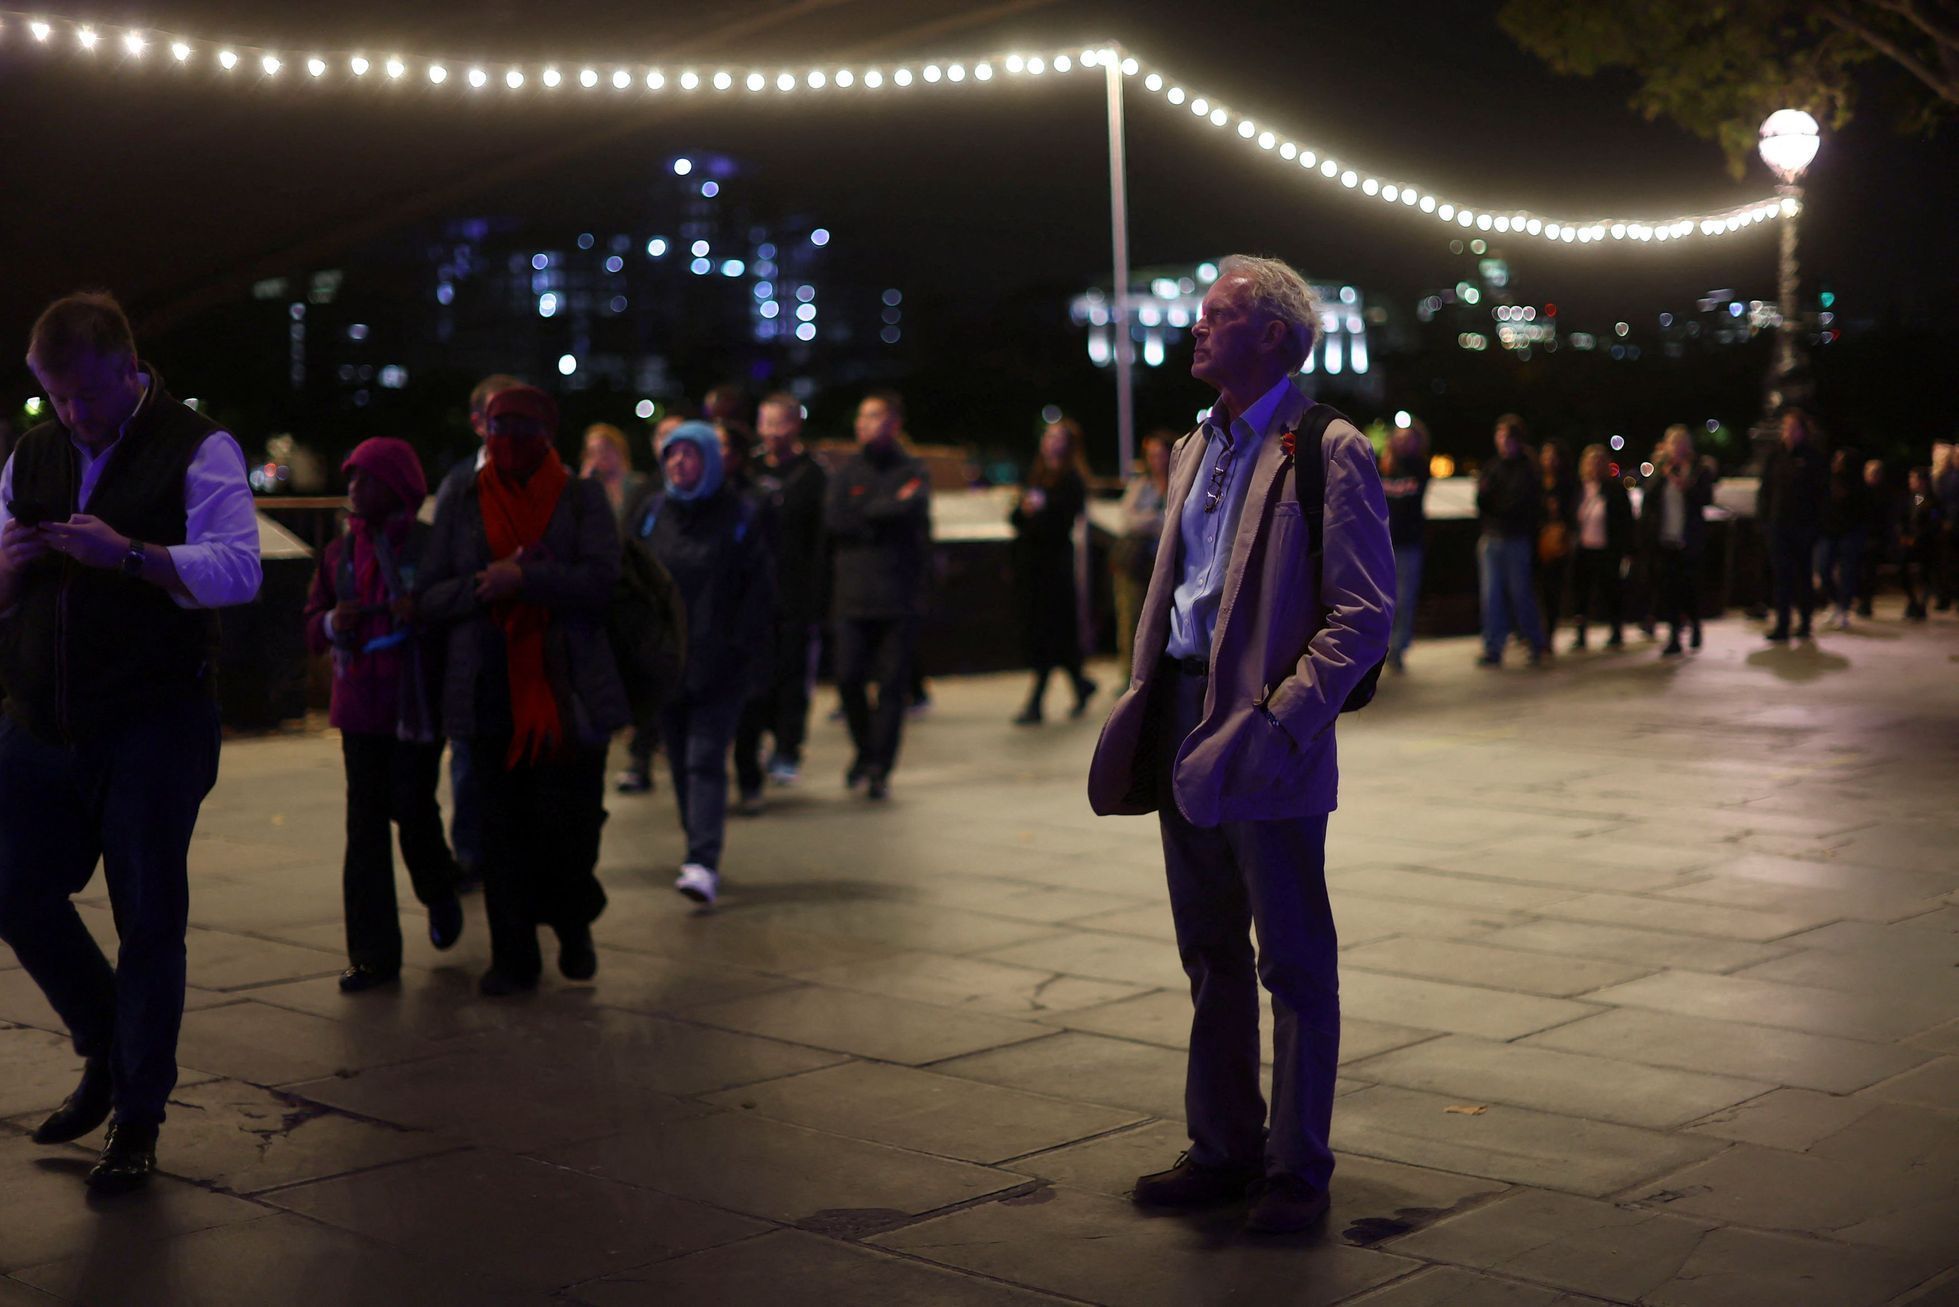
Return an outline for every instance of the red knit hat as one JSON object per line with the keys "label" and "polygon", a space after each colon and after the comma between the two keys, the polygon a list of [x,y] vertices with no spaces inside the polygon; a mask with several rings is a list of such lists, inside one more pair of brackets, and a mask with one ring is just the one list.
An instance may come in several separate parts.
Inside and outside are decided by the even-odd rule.
{"label": "red knit hat", "polygon": [[485,421],[492,420],[501,413],[530,416],[541,423],[549,435],[555,438],[559,421],[558,406],[550,394],[536,387],[528,385],[518,385],[496,392],[485,407]]}
{"label": "red knit hat", "polygon": [[376,437],[360,442],[341,464],[343,474],[357,468],[365,474],[375,477],[391,489],[409,513],[415,513],[427,496],[427,480],[419,457],[408,441],[390,437]]}

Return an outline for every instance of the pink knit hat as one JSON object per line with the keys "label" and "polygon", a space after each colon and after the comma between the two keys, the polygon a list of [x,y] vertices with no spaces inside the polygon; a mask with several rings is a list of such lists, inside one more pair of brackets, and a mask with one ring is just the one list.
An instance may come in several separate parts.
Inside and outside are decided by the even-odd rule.
{"label": "pink knit hat", "polygon": [[341,465],[343,474],[355,468],[378,479],[392,490],[409,513],[415,513],[427,496],[427,480],[419,457],[408,441],[390,437],[376,437],[360,442]]}

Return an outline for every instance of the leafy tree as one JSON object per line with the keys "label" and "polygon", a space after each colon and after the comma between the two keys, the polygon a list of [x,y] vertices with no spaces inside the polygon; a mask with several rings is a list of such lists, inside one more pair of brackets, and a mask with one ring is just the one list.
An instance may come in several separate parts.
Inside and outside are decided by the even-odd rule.
{"label": "leafy tree", "polygon": [[1548,0],[1505,0],[1498,22],[1514,40],[1562,74],[1592,75],[1604,69],[1627,68],[1641,81],[1630,103],[1649,119],[1665,117],[1723,146],[1731,172],[1739,177],[1756,143],[1759,124],[1768,113],[1783,107],[1803,107],[1828,126],[1841,127],[1850,120],[1873,67],[1908,75],[1891,79],[1902,88],[1903,126],[1922,131],[1959,105],[1959,0]]}

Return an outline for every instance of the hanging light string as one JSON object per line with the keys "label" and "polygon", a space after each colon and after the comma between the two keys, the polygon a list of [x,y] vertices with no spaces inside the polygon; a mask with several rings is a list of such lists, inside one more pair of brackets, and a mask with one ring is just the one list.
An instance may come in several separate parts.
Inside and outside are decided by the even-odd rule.
{"label": "hanging light string", "polygon": [[157,63],[182,68],[212,66],[220,77],[259,83],[281,81],[400,84],[420,81],[431,88],[466,88],[466,93],[637,92],[642,95],[858,93],[1055,76],[1113,65],[1145,93],[1292,169],[1371,201],[1408,210],[1469,231],[1532,237],[1558,244],[1659,243],[1731,233],[1798,212],[1799,200],[1792,194],[1776,195],[1724,209],[1660,219],[1550,217],[1529,209],[1459,203],[1411,181],[1375,174],[1259,122],[1111,45],[1074,50],[996,55],[975,60],[907,63],[861,67],[751,68],[691,62],[674,68],[622,63],[505,63],[410,56],[385,50],[325,52],[286,51],[257,45],[217,43],[157,30],[107,27],[67,18],[0,11],[0,47],[20,43],[131,67]]}

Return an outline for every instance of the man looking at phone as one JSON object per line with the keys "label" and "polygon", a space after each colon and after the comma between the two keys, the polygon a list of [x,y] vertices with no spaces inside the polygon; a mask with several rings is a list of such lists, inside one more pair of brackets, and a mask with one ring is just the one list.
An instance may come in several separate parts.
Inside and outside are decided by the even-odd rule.
{"label": "man looking at phone", "polygon": [[[186,983],[187,853],[200,805],[218,775],[219,719],[213,688],[217,608],[252,600],[261,580],[256,521],[242,452],[232,437],[166,392],[159,372],[138,359],[127,319],[109,294],[77,294],[52,303],[31,330],[27,360],[57,416],[25,433],[0,475],[0,683],[7,693],[0,725],[0,933],[66,1025],[85,1064],[79,1088],[34,1132],[37,1143],[62,1143],[87,1135],[114,1112],[105,1147],[87,1182],[100,1193],[141,1186],[154,1169],[157,1134],[177,1072],[175,1056]],[[119,957],[113,970],[71,902],[102,861],[119,937]]]}

